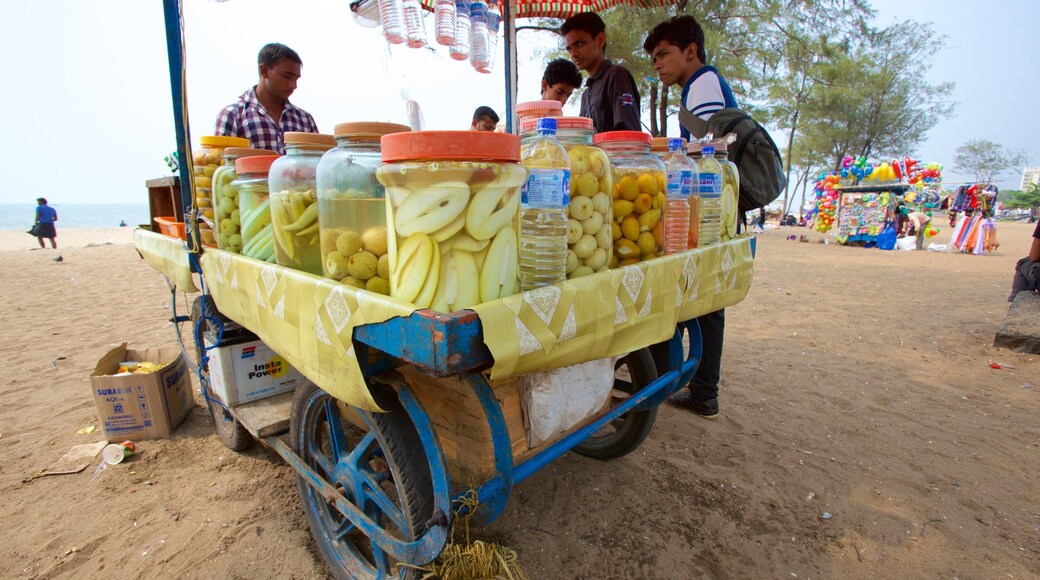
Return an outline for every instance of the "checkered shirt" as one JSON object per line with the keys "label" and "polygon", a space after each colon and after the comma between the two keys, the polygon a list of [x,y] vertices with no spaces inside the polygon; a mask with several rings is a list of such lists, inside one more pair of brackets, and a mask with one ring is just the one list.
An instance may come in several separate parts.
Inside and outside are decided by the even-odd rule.
{"label": "checkered shirt", "polygon": [[221,136],[230,136],[247,138],[253,148],[273,150],[280,154],[285,154],[283,132],[303,132],[318,133],[318,129],[312,116],[302,109],[286,102],[281,118],[281,125],[274,121],[257,98],[255,86],[243,94],[237,102],[223,109],[217,118],[214,134]]}

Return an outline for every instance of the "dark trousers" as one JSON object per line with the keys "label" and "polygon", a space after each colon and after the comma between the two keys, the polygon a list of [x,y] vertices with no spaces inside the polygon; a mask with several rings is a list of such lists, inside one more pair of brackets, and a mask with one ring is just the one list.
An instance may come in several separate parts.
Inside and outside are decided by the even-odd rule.
{"label": "dark trousers", "polygon": [[1023,291],[1038,291],[1040,284],[1040,262],[1034,262],[1025,257],[1018,261],[1016,265],[1012,286],[1012,291],[1008,299],[1009,302],[1013,302],[1016,294]]}
{"label": "dark trousers", "polygon": [[703,341],[702,359],[696,373],[690,382],[689,387],[693,398],[698,401],[705,401],[717,398],[721,364],[725,323],[725,314],[724,309],[701,316],[697,319],[701,330]]}

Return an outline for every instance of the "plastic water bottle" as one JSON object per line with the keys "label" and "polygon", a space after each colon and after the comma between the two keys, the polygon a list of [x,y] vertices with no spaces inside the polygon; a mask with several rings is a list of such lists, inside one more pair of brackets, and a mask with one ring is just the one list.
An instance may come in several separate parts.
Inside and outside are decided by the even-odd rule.
{"label": "plastic water bottle", "polygon": [[402,9],[404,14],[404,18],[407,44],[410,48],[423,48],[427,43],[423,17],[423,11],[421,6],[419,0],[402,0]]}
{"label": "plastic water bottle", "polygon": [[498,36],[500,31],[502,16],[497,2],[493,2],[489,4],[488,15],[488,32],[489,36],[488,43],[488,64],[485,70],[481,70],[480,72],[490,73],[494,65],[497,53]]}
{"label": "plastic water bottle", "polygon": [[456,25],[455,38],[453,43],[449,48],[449,54],[452,59],[461,61],[469,59],[470,48],[471,25],[469,3],[465,0],[456,0]]}
{"label": "plastic water bottle", "polygon": [[488,43],[489,39],[487,15],[488,11],[488,4],[483,0],[478,0],[470,3],[470,16],[472,29],[471,33],[470,56],[470,62],[473,68],[479,71],[486,71],[488,66]]}
{"label": "plastic water bottle", "polygon": [[378,0],[379,15],[384,37],[389,44],[401,44],[405,42],[406,38],[403,9],[401,0]]}
{"label": "plastic water bottle", "polygon": [[567,152],[556,139],[557,123],[555,118],[540,118],[537,123],[537,136],[522,147],[521,162],[528,170],[528,178],[521,191],[520,234],[520,249],[519,253],[521,290],[526,291],[542,286],[564,281],[566,277],[567,247],[567,210],[569,203],[570,160]]}
{"label": "plastic water bottle", "polygon": [[456,5],[455,0],[436,0],[435,7],[435,39],[438,44],[449,47],[454,43],[456,27]]}
{"label": "plastic water bottle", "polygon": [[720,239],[722,211],[721,203],[722,183],[722,168],[718,161],[714,159],[715,148],[709,145],[702,148],[702,158],[698,160],[700,203],[700,227],[698,239],[698,247],[705,247],[719,243]]}
{"label": "plastic water bottle", "polygon": [[683,140],[679,138],[672,138],[668,140],[669,153],[663,158],[666,168],[666,190],[667,202],[665,212],[665,254],[672,254],[689,249],[689,230],[690,210],[689,199],[693,189],[694,176],[699,174],[697,168],[687,157],[683,148]]}

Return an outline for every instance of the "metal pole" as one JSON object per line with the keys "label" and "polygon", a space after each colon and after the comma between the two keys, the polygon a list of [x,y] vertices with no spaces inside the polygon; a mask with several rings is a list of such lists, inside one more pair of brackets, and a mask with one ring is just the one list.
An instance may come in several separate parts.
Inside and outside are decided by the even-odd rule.
{"label": "metal pole", "polygon": [[511,0],[502,0],[502,15],[504,42],[503,40],[505,84],[506,109],[505,113],[506,125],[506,132],[518,134],[519,130],[515,116],[515,107],[517,95],[517,69],[516,26]]}
{"label": "metal pole", "polygon": [[[184,72],[184,53],[182,17],[180,0],[163,0],[171,89],[176,135],[182,207],[185,211],[185,221],[188,221],[187,210],[192,204],[192,159],[191,154]],[[185,224],[189,227],[194,231],[194,224]],[[198,250],[198,243],[193,243],[192,247]]]}

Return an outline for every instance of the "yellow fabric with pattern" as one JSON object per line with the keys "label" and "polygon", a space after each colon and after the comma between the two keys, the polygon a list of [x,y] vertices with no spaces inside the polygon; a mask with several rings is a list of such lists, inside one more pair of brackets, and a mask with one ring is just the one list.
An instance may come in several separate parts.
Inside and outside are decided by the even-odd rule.
{"label": "yellow fabric with pattern", "polygon": [[134,245],[146,262],[154,269],[166,276],[176,287],[179,292],[194,293],[199,291],[194,282],[188,260],[188,255],[185,243],[181,240],[139,228],[134,231]]}

